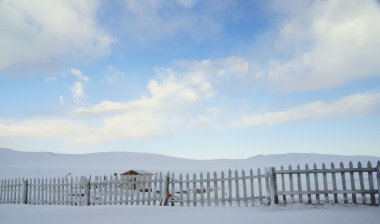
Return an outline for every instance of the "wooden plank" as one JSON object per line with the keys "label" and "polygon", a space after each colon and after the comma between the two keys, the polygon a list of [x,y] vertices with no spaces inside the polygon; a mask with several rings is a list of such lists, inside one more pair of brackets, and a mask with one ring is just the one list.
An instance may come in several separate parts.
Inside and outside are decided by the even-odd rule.
{"label": "wooden plank", "polygon": [[259,193],[259,197],[260,205],[263,205],[263,200],[262,187],[261,172],[260,168],[257,169],[258,177],[258,183]]}
{"label": "wooden plank", "polygon": [[[364,189],[364,181],[363,172],[361,171],[359,171],[359,175],[360,187],[361,191],[364,191],[365,187]],[[364,192],[362,194],[361,192],[362,200],[362,204],[366,204],[366,196]],[[362,168],[362,166],[361,162],[358,162],[358,168]]]}
{"label": "wooden plank", "polygon": [[183,207],[183,177],[181,173],[179,176],[179,180],[180,196],[180,200],[179,198],[180,202],[180,207]]}
{"label": "wooden plank", "polygon": [[70,204],[73,205],[74,205],[73,198],[74,191],[73,186],[73,177],[70,177]]}
{"label": "wooden plank", "polygon": [[45,178],[45,204],[49,204],[48,195],[49,197],[49,191],[48,180],[49,179]]}
{"label": "wooden plank", "polygon": [[225,193],[226,195],[225,190],[225,179],[224,181],[225,175],[223,170],[221,173],[221,180],[222,178],[221,182],[222,194],[221,192],[222,196],[221,194],[222,200],[222,205],[225,206],[225,199],[226,201],[225,195],[226,197]]}
{"label": "wooden plank", "polygon": [[[293,175],[291,172],[289,175],[290,191],[294,191],[293,180]],[[291,196],[291,203],[295,203],[294,196],[293,194],[289,195]],[[291,171],[292,171],[292,167],[293,166],[289,165],[288,170]]]}
{"label": "wooden plank", "polygon": [[242,175],[243,181],[242,179],[243,191],[244,203],[245,207],[248,207],[247,192],[246,181],[245,172],[246,171],[242,170]]}
{"label": "wooden plank", "polygon": [[[364,167],[360,169],[358,168],[342,168],[344,169],[337,168],[333,170],[329,169],[326,169],[325,172],[328,173],[337,172],[335,173],[346,172],[360,172],[358,171],[365,172],[374,172],[377,170],[374,168],[368,168]],[[297,173],[306,174],[306,172],[310,174],[319,173],[321,173],[322,170],[321,169],[317,169],[315,170],[313,169],[308,171],[304,170],[295,170],[291,171],[287,170],[280,171],[282,170],[276,170],[276,174],[287,174],[291,173],[295,174]]]}
{"label": "wooden plank", "polygon": [[103,179],[103,203],[101,204],[105,205],[107,204],[108,194],[108,180],[107,176],[104,176]]}
{"label": "wooden plank", "polygon": [[[326,171],[325,173],[326,167],[325,163],[322,164],[323,177],[323,181],[324,191],[326,191],[327,192],[328,190],[327,175]],[[325,203],[329,203],[329,195],[330,194],[326,193],[324,195]]]}
{"label": "wooden plank", "polygon": [[[145,201],[146,189],[146,175],[143,175],[142,180],[142,185],[141,183],[142,189],[141,189],[142,191],[142,205],[145,205]],[[174,174],[172,174],[172,180],[174,180]],[[172,182],[172,191],[173,189],[173,183],[175,182]],[[173,198],[173,193],[172,196]]]}
{"label": "wooden plank", "polygon": [[[307,191],[309,192],[311,191],[310,182],[310,177],[308,172],[306,172],[306,183]],[[306,203],[311,204],[312,200],[311,198],[311,194],[308,194],[307,196],[308,198],[308,202]],[[309,169],[309,167],[307,163],[305,166],[305,170],[308,171]]]}
{"label": "wooden plank", "polygon": [[189,208],[190,205],[190,184],[189,179],[189,175],[187,172],[186,177],[186,203]]}
{"label": "wooden plank", "polygon": [[267,205],[270,205],[271,203],[271,194],[270,190],[271,192],[270,187],[270,177],[269,173],[270,173],[268,168],[265,168],[265,179],[266,191],[266,195]]}
{"label": "wooden plank", "polygon": [[147,204],[150,205],[151,205],[152,197],[151,199],[152,189],[152,177],[153,176],[149,175],[148,180],[148,199]]}
{"label": "wooden plank", "polygon": [[[214,181],[214,196],[215,206],[216,206],[220,205],[218,203],[219,200],[218,199],[218,190],[217,177],[217,173],[215,172],[213,173]],[[237,171],[236,172],[237,174]]]}
{"label": "wooden plank", "polygon": [[239,185],[238,172],[239,171],[235,170],[235,199],[238,207],[240,207],[240,190],[239,192],[240,188]]}
{"label": "wooden plank", "polygon": [[210,206],[211,206],[210,191],[211,190],[210,183],[210,174],[211,173],[207,172],[206,177],[207,178],[206,181],[206,189],[207,187],[206,192],[207,190],[206,195],[207,205]]}
{"label": "wooden plank", "polygon": [[156,205],[157,195],[158,187],[157,189],[157,185],[158,175],[156,171],[154,178],[153,187],[154,192],[153,190],[153,205]]}
{"label": "wooden plank", "polygon": [[197,206],[197,199],[196,194],[197,190],[196,183],[196,175],[194,172],[192,181],[193,185],[193,191],[192,189],[193,197],[193,206]]}
{"label": "wooden plank", "polygon": [[[342,188],[343,191],[347,191],[346,182],[345,172],[341,172]],[[348,203],[347,193],[343,193],[344,203]],[[343,169],[344,167],[344,165],[342,161],[340,164],[340,168]]]}
{"label": "wooden plank", "polygon": [[174,206],[175,194],[176,193],[175,186],[175,176],[173,172],[171,175],[171,202],[172,200],[171,206]]}
{"label": "wooden plank", "polygon": [[116,205],[118,201],[118,199],[119,191],[118,193],[119,188],[118,183],[119,185],[118,176],[119,175],[114,175],[113,177],[114,179],[113,184],[114,182],[113,187],[113,204]]}
{"label": "wooden plank", "polygon": [[[333,191],[337,191],[337,187],[336,174],[337,173],[333,172],[332,175]],[[334,203],[338,203],[338,194],[336,193],[333,194],[334,199]],[[331,163],[331,169],[333,169],[334,171],[335,167],[334,163]]]}
{"label": "wooden plank", "polygon": [[[319,191],[319,184],[318,177],[318,173],[314,173],[314,174],[315,190],[318,191]],[[320,194],[316,194],[316,204],[320,204]],[[314,162],[314,170],[318,169],[317,168],[317,166]]]}
{"label": "wooden plank", "polygon": [[109,182],[108,191],[109,189],[108,196],[109,196],[108,201],[109,205],[112,205],[113,203],[114,186],[114,179],[112,175],[110,175],[109,180],[108,184]]}
{"label": "wooden plank", "polygon": [[[372,172],[368,172],[368,176],[369,186],[370,191],[374,193],[370,193],[370,197],[371,205],[376,205],[376,194],[374,190],[374,185],[373,176]],[[367,166],[368,168],[372,168],[372,165],[370,161],[368,161]],[[380,198],[380,195],[379,196]]]}
{"label": "wooden plank", "polygon": [[[281,179],[282,191],[286,191],[285,186],[285,182],[284,173],[282,172],[281,175]],[[286,195],[283,195],[282,203],[285,204],[286,204]],[[284,170],[283,166],[280,167],[281,171],[284,171]]]}
{"label": "wooden plank", "polygon": [[[351,190],[355,190],[355,179],[354,172],[352,171],[350,171],[350,178],[351,186]],[[352,193],[352,201],[355,205],[357,203],[356,196],[356,194],[354,193]],[[349,167],[350,168],[352,169],[353,167],[353,165],[351,161],[350,160]]]}
{"label": "wooden plank", "polygon": [[[141,195],[140,191],[141,187],[141,181],[137,181],[136,186],[135,193],[136,191],[136,205],[140,205],[140,204],[141,198],[140,200]],[[167,174],[167,177],[171,176],[170,175],[169,171]]]}
{"label": "wooden plank", "polygon": [[[298,191],[302,191],[302,186],[301,181],[302,183],[301,174],[299,173],[297,173],[297,187]],[[299,194],[298,197],[299,202],[302,203],[303,203],[303,195],[301,194]],[[300,165],[298,163],[297,165],[297,171],[301,170],[300,169]]]}
{"label": "wooden plank", "polygon": [[200,187],[201,201],[201,206],[204,206],[204,193],[203,178],[203,174],[201,171],[200,176]]}
{"label": "wooden plank", "polygon": [[3,200],[3,194],[4,196],[3,192],[5,192],[4,189],[4,181],[3,178],[0,182],[0,204],[4,203]]}
{"label": "wooden plank", "polygon": [[159,177],[159,195],[161,199],[161,195],[163,195],[163,185],[162,187],[163,181],[162,172],[160,172]]}
{"label": "wooden plank", "polygon": [[42,177],[41,182],[41,204],[45,204],[45,199],[44,197],[45,193],[45,189],[44,180]]}
{"label": "wooden plank", "polygon": [[231,180],[232,176],[232,172],[231,169],[229,169],[228,174],[228,189],[229,193],[228,196],[229,206],[232,206],[232,178]]}
{"label": "wooden plank", "polygon": [[296,191],[284,191],[286,192],[281,191],[277,191],[278,195],[288,195],[300,193],[305,194],[324,194],[326,193],[331,194],[338,193],[336,194],[351,193],[355,193],[360,194],[362,193],[369,194],[372,192],[368,189],[363,191],[361,190],[354,190],[356,191],[350,190],[344,190],[346,191],[340,190],[335,190],[337,191],[332,190],[328,190],[327,192],[323,190],[315,191],[316,190],[306,191],[300,191],[302,192]]}
{"label": "wooden plank", "polygon": [[254,192],[254,184],[253,171],[254,170],[250,169],[250,196],[251,206],[254,207],[255,205],[255,201],[254,197],[255,199]]}

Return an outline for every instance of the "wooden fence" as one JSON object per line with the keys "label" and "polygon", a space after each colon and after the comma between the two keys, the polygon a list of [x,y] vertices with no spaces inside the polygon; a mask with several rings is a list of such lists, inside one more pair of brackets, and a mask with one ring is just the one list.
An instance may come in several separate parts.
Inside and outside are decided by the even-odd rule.
{"label": "wooden fence", "polygon": [[94,178],[44,178],[0,180],[0,203],[5,204],[9,203],[41,205],[148,205],[155,206],[159,205],[172,206],[247,206],[294,203],[312,203],[316,204],[331,203],[354,203],[375,205],[380,203],[379,199],[380,187],[380,160],[374,168],[370,162],[363,168],[360,162],[355,169],[351,162],[346,169],[342,162],[337,169],[333,163],[327,169],[324,163],[319,170],[315,164],[311,169],[307,164],[303,170],[298,166],[294,170],[290,165],[286,171],[282,166],[279,171],[272,167],[264,170],[259,169],[239,172],[230,170],[227,172],[186,175],[179,174],[177,178],[174,173],[168,173],[164,175],[160,173],[134,181],[123,180],[116,176],[98,176]]}
{"label": "wooden fence", "polygon": [[[294,202],[319,204],[330,203],[346,203],[380,205],[380,161],[378,161],[377,166],[373,168],[371,162],[367,162],[367,167],[363,167],[360,161],[355,169],[351,161],[346,169],[343,163],[340,163],[339,167],[335,167],[334,163],[331,163],[330,168],[326,168],[325,163],[318,169],[316,164],[311,168],[306,164],[304,169],[301,169],[299,165],[294,170],[290,165],[286,171],[282,165],[280,171],[270,167],[271,185],[271,191],[274,204],[296,203]],[[377,184],[374,182],[377,178]]]}

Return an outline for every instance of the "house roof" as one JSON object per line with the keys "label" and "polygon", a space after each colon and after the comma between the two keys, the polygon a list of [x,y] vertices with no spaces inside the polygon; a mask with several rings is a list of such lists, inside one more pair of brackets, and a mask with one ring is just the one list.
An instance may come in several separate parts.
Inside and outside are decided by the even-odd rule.
{"label": "house roof", "polygon": [[133,169],[134,170],[130,170],[123,173],[120,174],[122,175],[152,175],[154,174],[150,172],[145,170],[141,170]]}

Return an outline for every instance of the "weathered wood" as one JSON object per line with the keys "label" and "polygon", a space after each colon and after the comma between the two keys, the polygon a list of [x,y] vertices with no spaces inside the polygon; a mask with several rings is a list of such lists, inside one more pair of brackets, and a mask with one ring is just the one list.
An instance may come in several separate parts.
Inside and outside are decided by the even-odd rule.
{"label": "weathered wood", "polygon": [[[333,191],[337,191],[337,187],[336,174],[335,172],[332,172],[332,179],[333,187]],[[333,194],[334,199],[334,203],[338,203],[338,194],[336,193]],[[331,163],[331,169],[335,169],[335,167],[334,163]]]}
{"label": "weathered wood", "polygon": [[[363,172],[361,171],[359,171],[359,174],[360,188],[363,192],[365,188],[364,185],[364,181]],[[361,193],[362,200],[362,204],[366,204],[366,197],[365,193]],[[358,168],[362,168],[362,166],[361,162],[358,162]]]}
{"label": "weathered wood", "polygon": [[[324,191],[326,191],[327,192],[328,190],[327,175],[325,171],[326,170],[326,166],[324,162],[322,165],[323,175],[323,183]],[[329,195],[330,194],[326,193],[324,195],[325,203],[329,203]]]}
{"label": "weathered wood", "polygon": [[263,200],[262,187],[261,172],[260,168],[257,169],[258,177],[258,183],[259,193],[259,197],[260,205],[263,205]]}
{"label": "weathered wood", "polygon": [[[294,191],[293,180],[293,174],[291,173],[290,172],[289,177],[290,191]],[[293,194],[289,195],[291,196],[291,203],[295,203],[294,196]],[[292,167],[293,166],[289,165],[288,170],[291,171],[292,171]]]}
{"label": "weathered wood", "polygon": [[193,182],[193,192],[192,190],[193,196],[193,206],[197,206],[197,199],[196,195],[197,191],[196,183],[195,179],[196,181],[196,175],[194,172],[193,176],[193,180],[192,178]]}
{"label": "weathered wood", "polygon": [[[285,182],[284,173],[281,173],[281,181],[282,191],[286,191],[285,186]],[[285,204],[286,204],[286,195],[283,195],[282,203]],[[284,170],[283,166],[280,167],[281,171],[285,171]]]}
{"label": "weathered wood", "polygon": [[180,206],[183,207],[183,177],[181,173],[179,176],[179,180],[180,184],[179,182],[180,198]]}
{"label": "weathered wood", "polygon": [[[319,191],[319,184],[318,177],[318,173],[314,173],[314,174],[315,190],[318,191]],[[316,194],[316,204],[320,204],[320,195],[318,194]],[[314,170],[318,169],[317,168],[317,166],[314,162]]]}
{"label": "weathered wood", "polygon": [[85,184],[85,193],[86,201],[86,205],[89,206],[91,205],[90,194],[90,189],[91,185],[90,184],[90,180],[87,180]]}
{"label": "weathered wood", "polygon": [[229,206],[232,206],[232,178],[231,180],[232,176],[232,172],[231,169],[229,169],[228,174],[228,198]]}
{"label": "weathered wood", "polygon": [[218,206],[218,190],[217,177],[217,173],[215,172],[213,173],[214,181],[214,194],[215,206]]}
{"label": "weathered wood", "polygon": [[206,195],[207,205],[210,206],[211,206],[210,191],[211,190],[210,183],[210,174],[211,173],[207,172],[206,177],[207,178],[206,181],[206,189],[207,187],[206,191],[207,189]]}
{"label": "weathered wood", "polygon": [[156,172],[154,176],[153,191],[153,205],[156,205],[157,193],[157,192],[159,189],[157,187],[158,174]]}
{"label": "weathered wood", "polygon": [[239,171],[235,170],[235,179],[236,177],[235,182],[236,198],[237,206],[240,207],[240,201],[239,186],[238,172]]}
{"label": "weathered wood", "polygon": [[[23,179],[23,188],[22,186],[23,191],[22,198],[22,202],[23,204],[27,204],[28,202],[28,181],[27,179]],[[1,201],[1,196],[0,199]]]}
{"label": "weathered wood", "polygon": [[254,170],[250,169],[250,194],[251,206],[253,207],[255,206],[254,193],[254,184],[253,171]]}
{"label": "weathered wood", "polygon": [[268,168],[265,168],[265,179],[266,193],[266,197],[267,205],[270,205],[271,201],[270,185],[269,175],[269,171]]}
{"label": "weathered wood", "polygon": [[[351,186],[351,190],[355,190],[355,183],[354,172],[352,171],[350,171],[350,178]],[[352,195],[352,202],[356,204],[357,202],[356,195],[354,192]],[[350,166],[348,167],[353,168],[353,164],[350,160],[349,165]]]}
{"label": "weathered wood", "polygon": [[[148,199],[147,204],[150,205],[151,205],[152,197],[151,199],[152,185],[152,178],[151,174],[148,178]],[[181,179],[182,181],[182,175],[180,175]],[[182,195],[182,190],[181,193]],[[182,201],[181,202],[182,204]]]}
{"label": "weathered wood", "polygon": [[163,192],[163,186],[162,186],[164,181],[162,176],[162,172],[160,172],[159,177],[159,181],[160,179],[159,184],[159,191],[160,195],[161,195],[165,194]]}
{"label": "weathered wood", "polygon": [[[306,183],[307,191],[309,192],[311,191],[310,182],[310,177],[308,172],[306,172]],[[308,202],[306,203],[311,204],[312,200],[311,198],[311,194],[308,194],[307,196],[308,198]],[[305,166],[305,170],[308,171],[309,169],[309,167],[307,163]]]}
{"label": "weathered wood", "polygon": [[222,191],[221,195],[222,199],[222,205],[225,206],[225,199],[226,201],[225,196],[225,184],[224,177],[225,179],[224,171],[222,171],[221,174],[221,180],[222,178],[221,185]]}
{"label": "weathered wood", "polygon": [[186,185],[186,203],[189,208],[190,205],[190,185],[189,178],[189,174],[186,174],[186,182],[187,180]]}
{"label": "weathered wood", "polygon": [[[146,175],[143,175],[142,177],[142,181],[141,185],[142,187],[141,191],[142,189],[141,193],[142,191],[142,205],[145,205],[145,201],[146,189]],[[174,180],[174,174],[172,174],[172,180]],[[173,185],[172,185],[172,190],[174,189]],[[175,182],[172,182],[172,184],[173,184]],[[172,195],[174,196],[173,193]]]}
{"label": "weathered wood", "polygon": [[271,195],[271,204],[274,205],[279,203],[277,191],[277,183],[276,172],[275,167],[270,167],[269,170],[270,179]]}
{"label": "weathered wood", "polygon": [[[118,191],[120,188],[118,186],[118,175],[114,175],[114,186],[113,190],[114,189],[113,193],[114,195],[113,200],[113,204],[116,205],[118,201],[118,195],[119,195]],[[146,177],[144,176],[143,176],[144,178]]]}
{"label": "weathered wood", "polygon": [[[301,180],[302,182],[301,178],[301,174],[299,173],[297,173],[297,187],[298,191],[302,191],[302,187]],[[302,194],[298,194],[298,198],[300,203],[303,203],[303,196]],[[300,169],[300,165],[298,163],[297,165],[297,171],[301,170]]]}
{"label": "weathered wood", "polygon": [[203,174],[201,171],[200,176],[200,192],[201,200],[200,198],[201,202],[201,206],[204,206],[204,188],[203,183],[204,185],[203,180]]}
{"label": "weathered wood", "polygon": [[[374,190],[374,189],[373,173],[372,172],[368,172],[368,176],[369,186],[370,191],[374,193],[370,193],[371,206],[372,205],[376,205],[376,194]],[[370,161],[368,161],[367,166],[368,168],[372,168],[372,165]]]}
{"label": "weathered wood", "polygon": [[[343,191],[347,191],[346,182],[345,172],[341,172],[342,188]],[[343,193],[344,203],[348,203],[347,193]],[[343,169],[344,167],[344,165],[342,161],[340,164],[340,168]]]}
{"label": "weathered wood", "polygon": [[244,203],[245,207],[248,207],[247,192],[246,181],[245,172],[246,171],[242,170],[242,175],[243,181],[242,179],[243,191]]}
{"label": "weathered wood", "polygon": [[172,201],[171,206],[174,206],[175,192],[176,192],[175,189],[175,184],[174,179],[175,181],[175,176],[173,172],[171,175],[171,203]]}

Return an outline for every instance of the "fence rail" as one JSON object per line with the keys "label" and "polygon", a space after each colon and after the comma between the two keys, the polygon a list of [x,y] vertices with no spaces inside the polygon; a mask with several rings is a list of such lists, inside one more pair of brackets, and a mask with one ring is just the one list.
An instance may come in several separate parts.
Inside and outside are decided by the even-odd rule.
{"label": "fence rail", "polygon": [[274,167],[246,171],[236,171],[205,173],[180,175],[176,177],[174,173],[157,173],[151,176],[140,178],[135,181],[122,179],[117,176],[98,176],[93,179],[79,178],[49,178],[9,179],[0,181],[0,204],[63,205],[129,205],[202,206],[249,206],[294,203],[311,203],[315,204],[334,203],[352,203],[359,204],[380,205],[380,161],[378,161],[377,166],[373,167],[369,161],[366,168],[359,162],[356,168],[350,161],[348,168],[342,162],[337,169],[332,162],[328,169],[324,163],[320,169],[316,164],[310,169],[307,163],[303,169],[298,165],[295,169],[290,165],[287,170],[282,166],[278,171]]}

